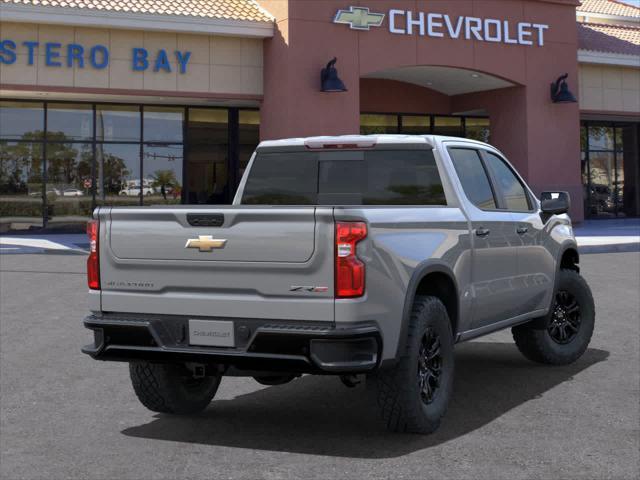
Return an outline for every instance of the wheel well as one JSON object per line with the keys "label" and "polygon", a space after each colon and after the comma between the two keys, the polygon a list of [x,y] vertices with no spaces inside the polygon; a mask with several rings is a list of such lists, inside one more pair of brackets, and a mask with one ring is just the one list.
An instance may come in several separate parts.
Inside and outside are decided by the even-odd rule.
{"label": "wheel well", "polygon": [[578,272],[580,271],[579,264],[579,254],[574,248],[570,248],[563,252],[560,264],[560,269],[569,269]]}
{"label": "wheel well", "polygon": [[433,272],[426,275],[420,282],[416,291],[416,295],[424,295],[438,297],[442,302],[446,309],[452,326],[452,330],[454,337],[457,332],[458,318],[458,298],[456,285],[449,275],[441,272]]}

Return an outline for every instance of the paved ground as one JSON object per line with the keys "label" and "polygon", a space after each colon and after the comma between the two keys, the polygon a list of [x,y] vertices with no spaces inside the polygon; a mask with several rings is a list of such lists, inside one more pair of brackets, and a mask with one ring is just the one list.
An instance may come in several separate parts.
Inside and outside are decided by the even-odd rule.
{"label": "paved ground", "polygon": [[250,379],[224,379],[218,397],[204,414],[181,419],[153,414],[138,404],[131,389],[126,365],[94,362],[78,351],[91,337],[79,324],[85,309],[84,257],[64,255],[0,255],[0,434],[0,478],[94,479],[161,478],[381,478],[594,479],[598,478],[637,479],[640,473],[639,315],[640,253],[584,255],[583,270],[593,288],[597,306],[597,327],[592,346],[581,360],[572,366],[552,368],[529,364],[516,350],[506,332],[458,347],[455,397],[440,432],[429,437],[388,434],[377,421],[361,387],[348,391],[334,378],[305,377],[281,387],[262,387]]}

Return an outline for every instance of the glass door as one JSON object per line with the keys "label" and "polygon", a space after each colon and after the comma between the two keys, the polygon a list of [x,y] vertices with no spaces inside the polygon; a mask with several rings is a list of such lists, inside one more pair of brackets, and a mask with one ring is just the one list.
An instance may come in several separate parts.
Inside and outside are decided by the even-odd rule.
{"label": "glass door", "polygon": [[610,218],[634,216],[639,216],[640,193],[638,191],[639,182],[638,168],[638,124],[630,123],[614,123],[584,122],[582,128],[582,164],[583,180],[585,184],[585,191],[586,216],[592,218]]}

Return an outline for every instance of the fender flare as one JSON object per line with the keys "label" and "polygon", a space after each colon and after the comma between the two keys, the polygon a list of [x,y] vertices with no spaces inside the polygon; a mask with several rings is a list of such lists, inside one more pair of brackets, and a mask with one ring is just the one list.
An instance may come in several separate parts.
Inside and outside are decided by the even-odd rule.
{"label": "fender flare", "polygon": [[[428,275],[432,273],[441,273],[447,275],[451,280],[454,285],[456,302],[459,304],[459,294],[458,284],[453,270],[447,265],[431,258],[420,263],[415,267],[407,287],[403,309],[398,344],[396,348],[395,361],[397,361],[406,344],[410,318],[412,309],[418,286],[423,279]],[[454,339],[457,332],[453,332]],[[459,313],[459,305],[457,309]]]}
{"label": "fender flare", "polygon": [[577,243],[575,240],[565,240],[561,245],[558,251],[556,258],[555,277],[553,283],[553,291],[548,308],[547,314],[542,317],[536,319],[526,324],[529,326],[536,329],[541,329],[543,330],[547,328],[555,297],[555,293],[557,289],[560,272],[562,268],[562,258],[568,250],[574,250],[579,262],[579,251]]}

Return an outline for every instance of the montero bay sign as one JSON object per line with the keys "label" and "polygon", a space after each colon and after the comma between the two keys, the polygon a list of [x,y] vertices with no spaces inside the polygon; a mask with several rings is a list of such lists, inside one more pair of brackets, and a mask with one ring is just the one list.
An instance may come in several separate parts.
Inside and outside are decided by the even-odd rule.
{"label": "montero bay sign", "polygon": [[[549,29],[549,25],[529,22],[521,22],[515,23],[508,20],[467,16],[461,16],[453,17],[447,14],[440,13],[414,12],[409,10],[389,9],[388,14],[388,28],[390,33],[401,35],[416,35],[437,38],[445,38],[470,40],[528,46],[544,46],[545,40],[545,32]],[[367,7],[352,6],[347,9],[338,11],[335,16],[333,22],[339,24],[346,24],[355,30],[368,31],[373,27],[381,27],[387,14],[371,12]]]}

